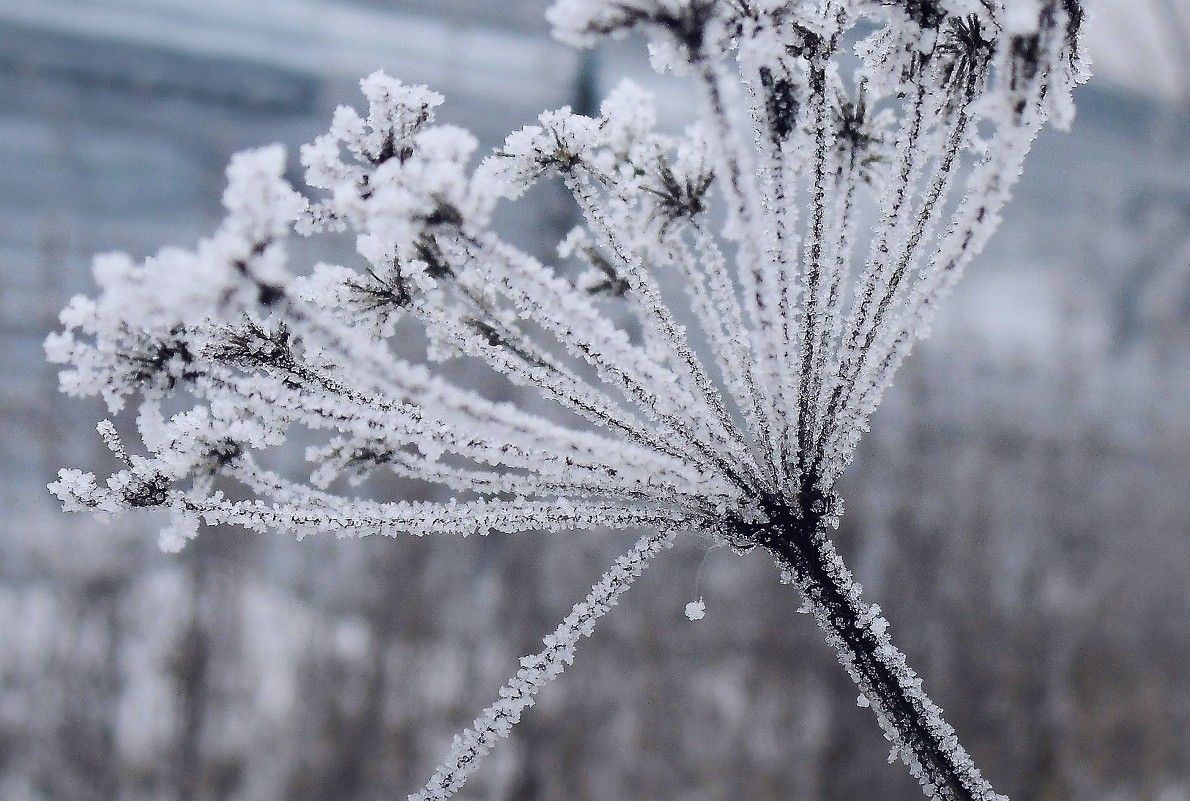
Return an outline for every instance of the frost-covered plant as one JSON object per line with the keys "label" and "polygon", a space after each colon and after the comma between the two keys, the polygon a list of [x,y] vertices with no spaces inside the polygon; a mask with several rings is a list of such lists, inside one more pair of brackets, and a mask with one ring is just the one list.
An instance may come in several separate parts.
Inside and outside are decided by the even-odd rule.
{"label": "frost-covered plant", "polygon": [[[46,347],[68,394],[102,396],[113,414],[135,398],[142,453],[129,452],[110,420],[99,431],[125,467],[106,479],[67,469],[51,487],[67,508],[117,515],[137,507],[165,507],[171,517],[160,544],[177,550],[205,524],[297,533],[420,535],[612,528],[647,532],[607,573],[456,742],[416,800],[448,798],[572,657],[577,643],[677,532],[703,531],[740,549],[766,548],[801,593],[900,757],[929,794],[951,799],[996,798],[890,638],[878,606],[866,604],[830,539],[842,508],[834,489],[890,380],[946,293],[992,233],[1032,140],[1044,123],[1069,120],[1071,87],[1085,77],[1077,42],[1083,14],[1077,0],[558,0],[547,14],[558,37],[582,47],[637,27],[649,33],[654,67],[688,76],[702,91],[701,121],[680,135],[660,133],[649,95],[628,83],[615,90],[594,119],[563,109],[546,113],[472,168],[473,136],[432,120],[441,96],[377,73],[362,81],[369,116],[340,107],[329,132],[301,150],[308,194],[286,183],[280,146],[239,154],[229,166],[225,223],[194,250],[168,249],[138,265],[122,254],[96,259],[97,298],[74,298]],[[579,206],[584,221],[559,245],[559,267],[545,265],[493,233],[493,210],[545,177],[560,178]],[[429,366],[447,360],[490,369],[561,407],[554,413],[530,412],[448,381]],[[381,468],[444,486],[456,495],[446,503],[356,498],[343,483]],[[292,270],[287,254],[295,238],[354,233],[357,263]],[[268,466],[264,453],[296,436],[315,468],[307,481]]]}

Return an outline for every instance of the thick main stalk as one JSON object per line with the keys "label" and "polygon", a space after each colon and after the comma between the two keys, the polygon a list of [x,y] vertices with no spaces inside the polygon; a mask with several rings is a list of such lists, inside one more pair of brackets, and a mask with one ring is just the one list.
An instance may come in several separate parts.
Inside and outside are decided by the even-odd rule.
{"label": "thick main stalk", "polygon": [[769,506],[769,523],[748,528],[752,539],[772,552],[780,566],[786,569],[813,609],[820,627],[871,707],[899,755],[929,795],[952,801],[994,801],[1003,799],[980,774],[950,725],[943,720],[940,708],[927,697],[916,674],[907,665],[903,654],[891,644],[879,607],[862,601],[859,589],[826,533],[831,500],[814,491],[801,494],[798,511],[782,505]]}

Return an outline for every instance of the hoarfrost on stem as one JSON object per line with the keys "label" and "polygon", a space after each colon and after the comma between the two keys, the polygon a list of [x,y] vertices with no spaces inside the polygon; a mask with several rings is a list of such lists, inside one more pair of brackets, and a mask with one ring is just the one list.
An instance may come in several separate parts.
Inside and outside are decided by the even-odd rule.
{"label": "hoarfrost on stem", "polygon": [[[136,402],[138,449],[107,420],[98,429],[123,467],[107,478],[65,469],[50,487],[67,508],[114,516],[148,506],[170,511],[161,546],[175,551],[207,524],[306,533],[426,535],[607,528],[650,531],[614,565],[465,733],[416,799],[446,799],[572,657],[577,643],[677,531],[703,531],[737,548],[765,547],[799,590],[900,757],[929,794],[955,800],[996,798],[892,641],[879,607],[866,604],[830,538],[843,507],[834,489],[885,389],[944,296],[992,233],[1034,136],[1045,123],[1068,124],[1071,88],[1086,77],[1078,46],[1083,10],[1076,0],[958,0],[777,2],[773,0],[560,0],[547,12],[557,37],[581,46],[637,28],[647,32],[654,65],[689,77],[701,90],[700,122],[679,135],[660,133],[649,94],[626,82],[604,101],[597,118],[550,110],[472,168],[476,140],[465,130],[433,123],[441,95],[376,73],[361,81],[369,113],[339,108],[328,133],[301,149],[307,191],[288,185],[280,146],[239,154],[229,165],[225,222],[192,250],[167,249],[139,264],[121,253],[96,258],[97,297],[73,299],[45,346],[68,394],[102,397],[113,414]],[[499,237],[490,226],[494,210],[542,179],[561,180],[581,209],[583,221],[559,244],[558,266],[542,263]],[[566,410],[546,418],[443,379],[431,365],[451,358],[480,363]],[[456,493],[445,503],[367,500],[344,489],[377,469],[434,482]],[[354,233],[358,255],[353,263],[294,270],[287,255],[303,238]],[[268,467],[268,454],[299,432],[314,470],[304,479]],[[425,330],[430,364],[403,349],[409,325]],[[871,230],[859,230],[864,206],[876,209]],[[705,614],[701,599],[685,609],[692,621]]]}

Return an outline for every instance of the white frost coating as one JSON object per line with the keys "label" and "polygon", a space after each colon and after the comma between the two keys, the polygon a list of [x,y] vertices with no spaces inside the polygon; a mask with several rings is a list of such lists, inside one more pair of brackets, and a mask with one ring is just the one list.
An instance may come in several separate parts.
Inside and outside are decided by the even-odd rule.
{"label": "white frost coating", "polygon": [[1037,31],[1042,8],[1042,0],[1005,0],[1005,12],[1002,24],[1005,32],[1012,34],[1029,34]]}
{"label": "white frost coating", "polygon": [[672,533],[662,533],[643,536],[628,553],[618,558],[609,571],[603,575],[583,601],[575,605],[569,614],[553,633],[544,639],[545,648],[536,654],[521,658],[519,671],[499,690],[499,699],[480,714],[471,726],[455,737],[449,754],[422,790],[409,796],[409,801],[439,801],[455,794],[481,759],[499,739],[506,737],[525,709],[533,705],[534,697],[543,686],[561,674],[572,661],[579,639],[593,633],[595,622],[616,604],[620,596],[643,571],[651,557],[672,543]]}
{"label": "white frost coating", "polygon": [[[229,165],[223,225],[191,249],[167,248],[140,263],[120,253],[95,258],[96,297],[74,297],[44,345],[67,394],[101,397],[113,414],[130,402],[137,410],[135,432],[101,422],[99,433],[121,465],[107,477],[65,468],[50,487],[67,509],[111,517],[154,506],[169,512],[160,546],[177,551],[209,524],[297,535],[456,535],[593,529],[704,530],[737,547],[766,546],[780,557],[783,580],[796,583],[900,756],[929,792],[956,799],[996,798],[893,644],[877,606],[867,607],[829,539],[842,508],[834,490],[887,387],[915,341],[927,333],[937,305],[992,234],[1034,138],[1043,125],[1069,123],[1071,88],[1088,76],[1079,51],[1080,6],[1071,0],[924,0],[908,3],[688,0],[556,0],[548,15],[558,37],[583,45],[641,28],[657,67],[690,76],[701,92],[700,121],[679,135],[660,133],[650,94],[622,83],[590,118],[566,108],[546,112],[476,164],[474,136],[433,120],[443,96],[377,72],[360,82],[368,109],[337,108],[328,131],[299,152],[306,188],[287,184],[285,151],[278,145],[240,154]],[[463,739],[424,797],[448,795],[517,716],[662,540],[648,537],[601,583]],[[574,198],[581,219],[558,246],[559,262],[545,264],[500,238],[490,227],[495,209],[542,180],[558,180]],[[529,411],[443,379],[436,362],[460,359],[559,407],[546,414]],[[378,469],[433,483],[454,494],[445,502],[373,501],[352,490]],[[356,253],[343,263],[291,269],[287,253],[307,238],[353,236]],[[310,475],[278,470],[272,454],[292,437],[305,444]],[[858,208],[875,206],[873,227],[860,231]],[[700,598],[685,609],[692,621],[706,613]]]}
{"label": "white frost coating", "polygon": [[546,11],[546,19],[552,24],[554,35],[563,41],[580,46],[591,46],[605,34],[622,35],[641,17],[675,14],[693,5],[692,0],[558,0]]}

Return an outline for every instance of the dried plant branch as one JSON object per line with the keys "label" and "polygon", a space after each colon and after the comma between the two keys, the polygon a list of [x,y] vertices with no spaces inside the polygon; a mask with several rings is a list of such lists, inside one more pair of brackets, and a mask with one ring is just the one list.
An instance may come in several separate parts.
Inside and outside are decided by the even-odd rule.
{"label": "dried plant branch", "polygon": [[[797,587],[902,759],[929,795],[957,801],[997,798],[890,640],[878,607],[867,605],[830,539],[842,507],[834,490],[895,371],[929,326],[934,309],[994,230],[1033,139],[1043,124],[1069,121],[1071,88],[1086,77],[1079,55],[1080,6],[1076,0],[864,0],[558,0],[548,14],[557,36],[582,46],[638,26],[649,34],[655,67],[692,76],[703,96],[700,122],[679,136],[658,132],[651,97],[628,83],[615,90],[594,119],[563,109],[547,112],[472,169],[473,136],[432,120],[441,96],[376,73],[362,82],[369,115],[340,107],[328,134],[301,149],[308,194],[288,185],[280,146],[238,155],[229,166],[224,225],[192,251],[169,249],[139,265],[119,253],[95,260],[98,297],[74,299],[46,346],[69,394],[101,396],[113,413],[134,400],[141,448],[128,448],[112,422],[99,429],[123,468],[107,478],[65,469],[51,487],[68,509],[115,515],[149,506],[170,510],[162,545],[177,550],[206,524],[303,533],[423,535],[607,528],[651,531],[597,585],[466,732],[417,799],[446,799],[571,657],[576,643],[676,531],[707,532],[740,548],[765,547]],[[572,193],[584,218],[549,266],[505,242],[490,228],[494,208],[552,176]],[[560,407],[556,416],[525,411],[444,379],[432,367],[455,358],[492,371]],[[378,501],[355,496],[345,484],[380,468],[438,484],[456,493],[449,502]],[[309,276],[291,273],[286,252],[303,238],[341,230],[355,234],[358,265],[318,265]],[[268,454],[296,434],[310,442],[311,476],[295,477],[268,467]],[[403,351],[402,325],[425,331],[429,364]],[[871,230],[860,229],[864,203],[877,209]],[[842,66],[853,49],[860,65],[852,76]]]}

